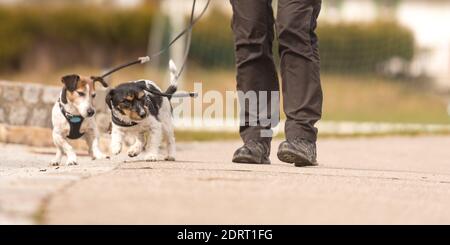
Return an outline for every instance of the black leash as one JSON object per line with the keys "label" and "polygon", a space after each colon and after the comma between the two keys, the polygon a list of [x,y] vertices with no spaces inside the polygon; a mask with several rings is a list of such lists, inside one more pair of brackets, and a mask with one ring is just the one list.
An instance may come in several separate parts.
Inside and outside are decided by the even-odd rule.
{"label": "black leash", "polygon": [[[186,43],[185,48],[186,51],[185,54],[181,68],[180,68],[178,73],[175,78],[175,80],[178,80],[184,69],[187,62],[188,56],[190,51],[192,34],[192,30],[194,23],[194,17],[196,4],[196,0],[193,0],[193,3],[190,18],[190,25]],[[206,3],[204,11],[207,9],[209,4],[209,0],[208,0],[207,5]],[[204,12],[203,11],[200,16],[204,14]]]}
{"label": "black leash", "polygon": [[[108,76],[118,71],[131,66],[139,64],[144,64],[151,61],[151,60],[169,50],[171,46],[183,36],[187,33],[189,34],[187,40],[186,47],[187,51],[186,51],[183,63],[175,79],[178,79],[184,69],[187,62],[191,42],[192,30],[194,26],[202,17],[205,13],[209,6],[211,0],[208,0],[200,15],[194,18],[196,4],[196,0],[193,0],[193,4],[190,19],[190,24],[181,32],[165,47],[159,51],[149,56],[141,57],[136,60],[126,63],[114,68],[100,76],[92,76],[91,78],[95,81],[101,82],[104,86],[108,84],[103,80]],[[148,91],[160,96],[169,97],[194,97],[198,96],[197,93],[175,94],[167,94],[157,91],[152,91]]]}

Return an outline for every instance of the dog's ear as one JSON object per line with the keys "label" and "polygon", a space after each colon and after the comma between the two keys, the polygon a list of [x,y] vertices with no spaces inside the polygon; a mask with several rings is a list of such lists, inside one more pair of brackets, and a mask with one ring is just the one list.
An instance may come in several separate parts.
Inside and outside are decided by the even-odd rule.
{"label": "dog's ear", "polygon": [[156,117],[157,119],[158,114],[158,110],[154,103],[154,101],[149,97],[146,98],[146,103],[145,103],[150,114]]}
{"label": "dog's ear", "polygon": [[114,94],[114,89],[111,89],[108,93],[105,98],[105,102],[108,106],[110,109],[111,111],[112,109],[112,97]]}
{"label": "dog's ear", "polygon": [[71,75],[67,75],[63,77],[62,78],[62,82],[67,90],[72,92],[76,90],[79,79],[80,81],[80,76],[76,75],[77,74],[73,74]]}
{"label": "dog's ear", "polygon": [[65,86],[62,90],[61,97],[61,101],[63,104],[67,104],[67,94],[66,96],[67,90]]}
{"label": "dog's ear", "polygon": [[151,89],[148,87],[146,82],[144,81],[137,81],[139,82],[135,82],[135,85],[140,89],[146,91],[151,92]]}

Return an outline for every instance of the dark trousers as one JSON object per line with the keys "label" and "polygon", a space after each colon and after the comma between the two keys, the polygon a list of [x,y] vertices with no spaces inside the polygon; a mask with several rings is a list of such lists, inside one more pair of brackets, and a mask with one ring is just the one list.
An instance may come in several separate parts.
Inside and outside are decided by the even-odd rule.
{"label": "dark trousers", "polygon": [[[320,62],[317,36],[315,32],[317,21],[321,6],[321,0],[279,0],[276,24],[277,35],[279,42],[279,52],[281,60],[281,72],[283,95],[283,108],[287,118],[285,128],[287,141],[299,137],[315,142],[317,137],[317,129],[313,126],[321,118],[322,110],[322,92],[320,80]],[[272,44],[274,37],[274,19],[272,7],[272,0],[230,0],[233,10],[232,28],[234,35],[237,72],[237,90],[242,92],[255,91],[259,96],[259,91],[279,91],[279,84],[278,77],[272,54]],[[245,124],[240,127],[240,134],[245,143],[250,140],[261,140],[270,142],[271,137],[261,137],[261,129],[270,129],[271,125],[262,125],[258,121],[256,125],[249,122],[248,104],[240,102],[241,115],[245,114]],[[270,95],[266,105],[270,110]]]}

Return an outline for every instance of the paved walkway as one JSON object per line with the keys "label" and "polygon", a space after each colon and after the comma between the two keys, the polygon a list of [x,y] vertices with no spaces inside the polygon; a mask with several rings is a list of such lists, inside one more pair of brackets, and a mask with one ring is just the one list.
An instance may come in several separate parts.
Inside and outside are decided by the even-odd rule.
{"label": "paved walkway", "polygon": [[[374,138],[328,139],[319,141],[319,167],[307,168],[298,168],[279,162],[273,153],[273,164],[268,166],[238,165],[230,163],[231,155],[240,142],[179,143],[178,148],[179,162],[164,162],[150,163],[137,161],[123,163],[124,157],[108,162],[93,163],[83,157],[78,167],[49,168],[46,163],[51,156],[29,152],[29,147],[1,145],[0,152],[3,160],[0,164],[0,223],[27,223],[38,222],[52,224],[450,224],[450,218],[450,136],[440,137],[392,137]],[[279,142],[273,142],[274,152]]]}

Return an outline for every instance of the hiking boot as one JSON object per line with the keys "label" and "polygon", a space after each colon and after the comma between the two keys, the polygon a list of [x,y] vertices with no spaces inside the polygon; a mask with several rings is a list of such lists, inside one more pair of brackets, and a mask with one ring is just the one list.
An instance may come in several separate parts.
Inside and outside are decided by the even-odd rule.
{"label": "hiking boot", "polygon": [[251,140],[244,144],[241,148],[237,149],[233,156],[232,162],[236,163],[257,164],[270,164],[270,158],[269,160],[270,150],[270,143],[263,142],[259,141]]}
{"label": "hiking boot", "polygon": [[285,141],[280,144],[277,155],[280,160],[287,163],[293,163],[297,167],[314,166],[318,165],[316,160],[317,156],[316,149],[316,144],[305,139],[301,138],[297,138],[291,141]]}

